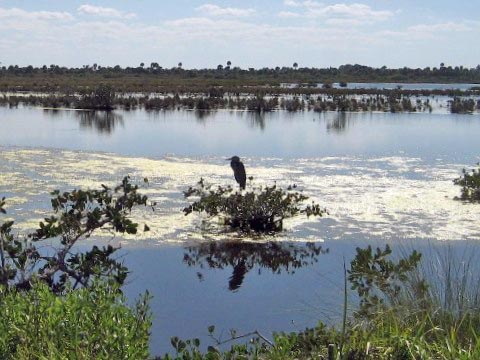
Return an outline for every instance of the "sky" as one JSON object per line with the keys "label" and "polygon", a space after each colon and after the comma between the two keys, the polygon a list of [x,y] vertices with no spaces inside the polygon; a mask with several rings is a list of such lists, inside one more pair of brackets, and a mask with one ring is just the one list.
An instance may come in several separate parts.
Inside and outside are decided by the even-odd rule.
{"label": "sky", "polygon": [[343,64],[359,64],[377,67],[438,67],[440,63],[453,66],[476,67],[480,62],[480,33],[479,0],[358,0],[354,1],[302,0],[234,0],[226,1],[204,0],[126,0],[106,1],[30,0],[0,0],[0,65],[45,65],[77,66],[97,64],[104,66],[137,66],[142,62],[148,65],[153,61],[168,69],[182,62],[184,68],[213,68],[228,61],[240,68],[290,66],[296,61],[300,67],[336,67]]}

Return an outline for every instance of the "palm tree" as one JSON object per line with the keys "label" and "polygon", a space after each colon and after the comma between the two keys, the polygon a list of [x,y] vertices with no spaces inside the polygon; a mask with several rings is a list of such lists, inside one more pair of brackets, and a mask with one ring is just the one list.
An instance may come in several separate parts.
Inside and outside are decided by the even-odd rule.
{"label": "palm tree", "polygon": [[178,64],[178,68],[182,68],[183,65],[182,62],[179,62]]}
{"label": "palm tree", "polygon": [[298,63],[296,62],[293,63],[293,68],[296,69],[298,68]]}

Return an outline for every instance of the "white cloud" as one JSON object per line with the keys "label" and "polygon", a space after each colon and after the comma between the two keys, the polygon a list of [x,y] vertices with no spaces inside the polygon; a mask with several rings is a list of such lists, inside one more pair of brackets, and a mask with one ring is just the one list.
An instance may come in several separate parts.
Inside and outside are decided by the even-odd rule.
{"label": "white cloud", "polygon": [[352,4],[339,3],[326,6],[316,1],[309,0],[305,1],[285,0],[284,3],[287,6],[304,8],[304,13],[281,12],[277,15],[280,17],[294,17],[317,18],[325,20],[327,24],[334,25],[358,25],[372,23],[380,21],[384,21],[390,18],[395,14],[391,11],[385,10],[375,10],[365,4],[356,3]]}
{"label": "white cloud", "polygon": [[298,1],[294,0],[284,0],[284,4],[285,6],[294,7],[301,7],[312,8],[316,8],[324,6],[324,4],[317,1],[311,0]]}
{"label": "white cloud", "polygon": [[414,33],[422,33],[443,32],[460,32],[469,31],[473,29],[464,23],[446,22],[448,23],[426,24],[419,24],[408,28],[407,31]]}
{"label": "white cloud", "polygon": [[255,15],[256,12],[255,9],[248,8],[246,9],[240,8],[222,7],[212,4],[205,4],[195,9],[209,16],[222,16],[243,17]]}
{"label": "white cloud", "polygon": [[128,19],[135,18],[137,14],[123,12],[113,8],[101,7],[87,4],[83,4],[76,10],[82,14],[102,17],[113,18],[119,18]]}
{"label": "white cloud", "polygon": [[284,5],[287,6],[295,7],[299,7],[301,6],[301,2],[300,2],[293,0],[284,0]]}
{"label": "white cloud", "polygon": [[6,9],[4,8],[0,8],[0,19],[5,19],[10,20],[14,19],[37,20],[44,21],[55,20],[64,21],[73,20],[74,18],[70,13],[66,12],[37,11],[26,11],[21,9],[15,8]]}
{"label": "white cloud", "polygon": [[[124,21],[126,13],[108,18],[80,16],[74,18],[70,13],[39,11],[32,12],[16,9],[0,9],[0,52],[3,64],[44,64],[79,65],[96,62],[105,65],[130,65],[142,62],[158,61],[163,66],[172,66],[180,61],[189,67],[213,66],[229,58],[241,67],[289,65],[295,61],[303,65],[332,65],[346,63],[364,63],[369,65],[398,64],[402,66],[418,63],[430,64],[440,57],[446,62],[455,63],[455,58],[460,58],[463,63],[478,61],[480,50],[471,46],[480,35],[480,26],[478,22],[459,21],[408,26],[388,26],[363,28],[349,25],[365,24],[375,9],[363,6],[320,6],[316,3],[302,1],[300,7],[285,8],[282,16],[289,18],[312,16],[311,21],[291,21],[268,23],[257,14],[255,21],[239,16],[213,15],[207,12],[191,17],[149,24],[141,21]],[[439,42],[425,41],[434,37],[449,45],[432,50]],[[376,14],[378,19],[391,14]],[[459,31],[465,31],[459,38]]]}
{"label": "white cloud", "polygon": [[295,18],[302,17],[302,15],[298,13],[294,12],[286,11],[282,11],[278,13],[277,16],[283,18]]}
{"label": "white cloud", "polygon": [[334,17],[339,17],[349,19],[354,19],[365,20],[367,19],[379,21],[385,20],[393,16],[393,12],[389,11],[379,11],[373,10],[370,6],[363,4],[356,3],[349,5],[343,3],[341,4],[336,4],[316,9],[311,9],[311,14],[321,16]]}
{"label": "white cloud", "polygon": [[458,36],[454,34],[460,32],[474,34],[480,31],[480,22],[476,21],[462,21],[457,23],[451,22],[428,24],[419,24],[408,27],[404,29],[388,30],[383,30],[377,33],[377,39],[384,40],[392,39],[396,41],[401,40],[412,42],[412,41],[431,40],[435,39],[439,40],[449,36]]}

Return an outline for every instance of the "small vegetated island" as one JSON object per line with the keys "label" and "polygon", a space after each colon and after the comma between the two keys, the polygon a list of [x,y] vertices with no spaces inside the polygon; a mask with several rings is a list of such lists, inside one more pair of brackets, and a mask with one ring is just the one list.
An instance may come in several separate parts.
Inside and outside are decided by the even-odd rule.
{"label": "small vegetated island", "polygon": [[190,187],[184,194],[186,198],[196,197],[196,201],[183,209],[185,215],[195,212],[203,212],[212,217],[220,217],[225,225],[244,234],[273,234],[282,230],[284,220],[304,213],[307,217],[314,216],[322,216],[328,212],[314,202],[304,205],[308,197],[296,190],[296,185],[290,186],[285,190],[275,185],[248,189],[244,192],[239,191],[230,186],[221,186],[213,187],[206,184],[203,177],[195,187]]}

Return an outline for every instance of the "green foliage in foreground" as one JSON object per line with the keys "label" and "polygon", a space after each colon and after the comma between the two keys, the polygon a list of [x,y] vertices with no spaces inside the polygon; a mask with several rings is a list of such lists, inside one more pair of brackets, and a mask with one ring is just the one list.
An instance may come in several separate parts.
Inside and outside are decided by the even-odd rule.
{"label": "green foliage in foreground", "polygon": [[458,185],[462,187],[461,194],[459,199],[472,202],[480,202],[480,167],[477,169],[472,169],[470,173],[465,169],[463,169],[463,174],[461,177],[454,180],[454,184]]}
{"label": "green foliage in foreground", "polygon": [[4,287],[0,288],[0,347],[1,359],[109,359],[148,359],[149,332],[151,324],[151,315],[147,304],[148,294],[139,300],[135,308],[127,307],[125,298],[119,291],[117,286],[101,282],[95,282],[93,286],[76,290],[68,289],[63,296],[57,296],[44,283],[36,282],[28,292],[8,290]]}
{"label": "green foliage in foreground", "polygon": [[[101,276],[123,285],[128,270],[112,256],[117,249],[109,245],[102,248],[95,246],[89,251],[83,253],[74,251],[76,245],[101,229],[106,229],[116,233],[136,234],[139,226],[130,219],[130,214],[133,208],[139,205],[147,206],[147,196],[139,194],[137,185],[131,183],[129,177],[125,177],[121,183],[113,189],[103,185],[101,190],[77,190],[61,193],[57,190],[52,193],[51,203],[54,214],[44,219],[34,232],[22,236],[13,232],[14,221],[7,221],[0,225],[0,285],[26,290],[30,289],[33,277],[44,282],[54,291],[61,293],[68,284],[85,287],[89,286],[92,278]],[[53,252],[47,252],[43,249],[46,241],[58,240],[60,244]],[[6,214],[4,197],[0,202],[0,212]],[[144,231],[149,229],[145,224]]]}
{"label": "green foliage in foreground", "polygon": [[254,232],[259,233],[273,233],[283,230],[283,220],[301,214],[309,216],[322,216],[327,212],[314,202],[307,205],[302,205],[309,198],[298,191],[293,190],[297,186],[289,187],[286,191],[274,185],[262,187],[241,193],[235,190],[230,186],[225,187],[219,186],[215,189],[205,184],[202,178],[195,187],[190,187],[184,194],[186,198],[194,196],[198,199],[183,210],[186,215],[195,212],[204,212],[211,217],[218,216],[223,218],[225,225],[244,233]]}
{"label": "green foliage in foreground", "polygon": [[[329,328],[320,322],[317,327],[297,333],[286,333],[274,334],[273,341],[270,341],[257,332],[241,335],[232,333],[230,338],[221,341],[215,337],[213,326],[209,328],[210,335],[215,344],[202,353],[200,349],[200,341],[196,339],[183,341],[176,338],[172,339],[175,355],[167,355],[162,359],[314,359],[396,359],[400,360],[419,359],[480,359],[480,317],[478,297],[478,291],[460,299],[454,305],[450,302],[448,306],[442,305],[442,298],[451,298],[456,290],[452,283],[469,281],[473,278],[466,273],[457,273],[446,267],[445,273],[436,273],[437,278],[426,281],[424,268],[420,265],[421,255],[415,251],[400,259],[393,258],[391,249],[387,245],[386,249],[359,248],[348,272],[348,277],[352,290],[356,290],[360,305],[351,307],[354,313],[345,324],[344,330]],[[247,343],[231,345],[228,350],[221,350],[221,345],[239,340],[246,337],[251,340]],[[442,294],[431,290],[440,286],[432,282],[445,280],[446,284],[440,284],[445,289]]]}
{"label": "green foliage in foreground", "polygon": [[[138,193],[138,186],[131,184],[129,178],[125,177],[120,185],[112,189],[104,185],[101,190],[75,190],[68,192],[53,191],[51,200],[53,215],[44,219],[33,233],[22,235],[13,233],[14,222],[9,220],[0,225],[0,359],[148,359],[149,333],[151,318],[147,303],[148,293],[143,297],[133,309],[126,305],[126,300],[119,290],[125,279],[128,270],[112,256],[116,249],[111,246],[101,248],[94,246],[90,251],[82,252],[74,250],[77,243],[101,229],[108,229],[113,232],[135,234],[139,226],[130,219],[131,210],[138,205],[147,205],[147,197]],[[58,241],[53,251],[45,251],[44,241]],[[0,213],[6,214],[4,197],[0,202]]]}

